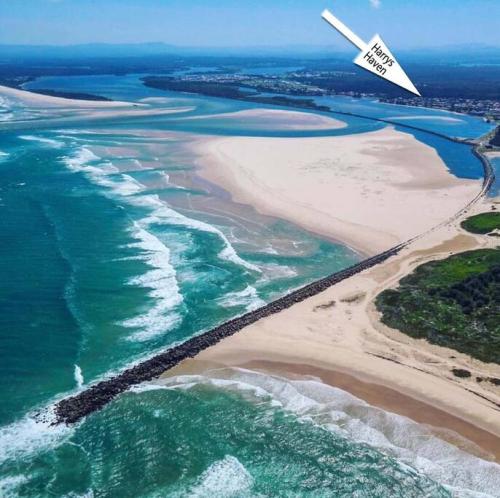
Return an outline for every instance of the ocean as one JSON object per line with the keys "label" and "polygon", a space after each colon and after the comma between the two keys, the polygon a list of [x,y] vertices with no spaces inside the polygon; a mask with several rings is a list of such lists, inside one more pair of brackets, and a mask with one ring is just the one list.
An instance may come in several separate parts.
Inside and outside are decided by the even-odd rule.
{"label": "ocean", "polygon": [[[0,496],[95,496],[118,497],[189,496],[212,497],[297,496],[494,496],[494,489],[500,489],[500,467],[455,449],[407,419],[376,409],[340,390],[321,384],[317,379],[291,380],[245,370],[216,370],[205,376],[182,376],[138,386],[73,427],[52,427],[34,417],[39,409],[49,413],[55,401],[300,286],[358,262],[361,256],[343,245],[322,239],[292,224],[263,215],[232,201],[226,193],[198,178],[190,142],[205,136],[328,136],[378,130],[385,124],[355,117],[340,116],[349,126],[333,130],[289,130],[243,119],[226,120],[213,115],[258,107],[248,103],[149,89],[140,84],[140,75],[39,78],[26,87],[101,94],[117,100],[138,101],[147,98],[152,105],[183,111],[160,116],[110,118],[106,120],[67,118],[56,110],[46,113],[25,108],[5,98],[0,104],[0,324]],[[326,99],[343,110],[388,118],[453,136],[479,136],[490,128],[479,119],[439,112],[393,106],[338,97]],[[418,139],[436,148],[452,173],[460,177],[480,178],[483,168],[467,147],[423,132],[412,131]]]}

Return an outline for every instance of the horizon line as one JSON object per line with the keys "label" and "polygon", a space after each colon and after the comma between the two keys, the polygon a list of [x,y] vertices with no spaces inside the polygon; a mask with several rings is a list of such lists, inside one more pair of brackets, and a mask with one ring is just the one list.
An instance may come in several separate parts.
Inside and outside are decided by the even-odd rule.
{"label": "horizon line", "polygon": [[[298,48],[310,50],[333,50],[343,52],[351,52],[352,50],[347,44],[345,47],[331,44],[285,44],[287,45],[261,44],[232,46],[226,45],[181,45],[173,43],[161,41],[150,41],[128,42],[117,43],[109,42],[90,41],[79,43],[12,43],[0,42],[0,47],[6,48],[10,47],[15,48],[51,48],[55,49],[76,48],[82,48],[88,46],[122,47],[129,46],[162,46],[166,48],[185,50],[219,50],[232,51],[258,49],[281,50]],[[485,43],[450,43],[452,44],[416,46],[410,46],[401,48],[398,50],[409,50],[413,51],[435,49],[457,48],[480,49],[500,49],[500,44],[496,45]]]}

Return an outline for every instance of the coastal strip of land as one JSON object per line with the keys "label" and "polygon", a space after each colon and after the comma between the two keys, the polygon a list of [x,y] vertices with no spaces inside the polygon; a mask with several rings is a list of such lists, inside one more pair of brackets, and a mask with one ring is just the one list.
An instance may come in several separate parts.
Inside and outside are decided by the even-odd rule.
{"label": "coastal strip of land", "polygon": [[[269,374],[286,375],[313,375],[324,382],[343,389],[375,406],[409,417],[418,422],[431,426],[438,436],[473,452],[500,461],[500,388],[492,383],[477,383],[476,378],[500,378],[500,366],[479,361],[451,349],[433,345],[423,340],[417,340],[382,324],[374,303],[375,297],[384,290],[395,286],[400,279],[425,262],[444,258],[453,253],[480,248],[496,247],[495,239],[467,234],[453,221],[415,240],[387,259],[334,285],[287,309],[254,323],[166,373],[168,377],[187,373],[206,375],[207,371],[222,367],[239,367],[262,370]],[[459,434],[481,449],[465,448],[453,434]],[[455,376],[455,371],[467,371],[471,376],[464,378]]]}
{"label": "coastal strip of land", "polygon": [[[135,384],[156,378],[185,359],[194,357],[200,352],[263,318],[274,315],[327,289],[357,274],[382,263],[402,250],[408,242],[403,242],[364,260],[358,264],[317,281],[293,292],[263,307],[229,321],[197,336],[152,358],[124,371],[111,379],[103,381],[72,397],[64,399],[55,406],[56,422],[71,423],[76,422],[88,414],[102,407],[117,395]],[[481,187],[475,182],[476,188],[468,193],[461,201],[460,212],[483,195],[491,182],[491,171],[486,169],[487,175]],[[474,193],[473,199],[469,197]]]}
{"label": "coastal strip of land", "polygon": [[91,108],[120,108],[132,106],[133,104],[128,102],[105,100],[94,100],[72,99],[51,95],[32,92],[0,85],[0,96],[22,102],[23,104],[35,107],[51,108],[52,107],[67,107],[88,109]]}
{"label": "coastal strip of land", "polygon": [[240,119],[245,122],[245,126],[258,126],[258,129],[281,130],[327,130],[340,129],[348,126],[345,122],[329,116],[307,112],[276,109],[263,109],[257,108],[225,113],[191,116],[183,118],[185,120],[197,120],[216,119],[228,122],[233,121],[236,125]]}
{"label": "coastal strip of land", "polygon": [[411,135],[389,126],[381,130],[360,134],[330,137],[294,138],[244,137],[210,137],[197,142],[199,173],[203,178],[225,188],[236,202],[251,205],[261,213],[287,220],[313,232],[348,245],[364,255],[376,254],[428,230],[459,211],[480,190],[481,180],[460,179],[451,174],[435,149],[420,142]]}
{"label": "coastal strip of land", "polygon": [[76,122],[82,119],[103,120],[116,118],[157,116],[189,112],[195,108],[191,106],[175,107],[153,106],[147,103],[142,103],[105,100],[86,100],[35,93],[8,87],[0,86],[0,100],[4,100],[8,103],[21,106],[24,112],[19,119],[2,122],[1,127],[6,127],[11,130],[20,128],[31,127],[35,117],[37,128],[42,127],[43,122],[60,125]]}
{"label": "coastal strip of land", "polygon": [[[251,204],[264,212],[302,224],[311,230],[346,243],[368,257],[358,264],[299,289],[261,308],[236,318],[132,367],[112,378],[93,385],[75,396],[60,401],[55,407],[56,422],[72,423],[100,408],[133,385],[157,378],[169,369],[168,376],[187,369],[201,372],[209,366],[250,366],[298,375],[307,372],[335,385],[335,379],[344,374],[343,388],[363,397],[360,383],[377,386],[372,391],[386,394],[366,398],[372,403],[398,413],[412,415],[403,408],[417,402],[429,407],[426,416],[413,416],[416,420],[461,434],[492,457],[498,457],[500,400],[494,386],[471,384],[471,380],[454,377],[453,369],[464,368],[483,378],[500,377],[497,366],[489,366],[450,350],[414,340],[382,325],[373,306],[374,297],[422,262],[458,251],[485,246],[484,239],[462,232],[457,224],[466,211],[473,209],[493,180],[488,161],[480,154],[486,174],[484,181],[458,179],[453,176],[433,149],[417,141],[413,136],[389,127],[380,131],[350,136],[287,139],[238,137],[234,139],[206,138],[195,143],[200,159],[200,173],[229,191],[236,201]],[[253,198],[256,186],[260,200],[266,195],[284,204],[275,211]],[[311,219],[328,216],[328,209],[338,212],[321,225],[309,226]],[[240,175],[242,170],[249,178],[246,184],[234,180],[230,175]],[[302,214],[293,207],[290,191],[297,197]],[[252,162],[258,170],[253,177],[246,170]],[[249,157],[233,155],[244,147]],[[302,198],[309,192],[319,192],[315,198]],[[293,214],[293,220],[284,214],[289,208]],[[471,153],[465,144],[463,153]],[[399,203],[402,198],[410,207]]]}

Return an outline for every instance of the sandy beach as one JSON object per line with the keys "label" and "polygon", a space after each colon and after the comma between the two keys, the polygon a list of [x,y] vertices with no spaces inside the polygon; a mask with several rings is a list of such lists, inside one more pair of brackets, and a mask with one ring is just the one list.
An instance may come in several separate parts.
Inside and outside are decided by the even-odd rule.
{"label": "sandy beach", "polygon": [[[0,85],[0,98],[21,103],[26,109],[36,111],[45,117],[56,119],[62,118],[67,120],[70,119],[76,121],[81,118],[92,119],[103,119],[119,117],[133,117],[156,116],[187,112],[195,108],[190,106],[180,107],[169,107],[165,108],[157,107],[153,107],[149,104],[145,103],[126,102],[118,101],[99,101],[72,99],[39,94],[33,92],[16,89]],[[46,111],[57,111],[57,116],[49,116]]]}
{"label": "sandy beach", "polygon": [[[481,181],[458,179],[450,174],[435,151],[407,134],[387,128],[379,131],[352,136],[325,138],[209,138],[198,143],[200,175],[228,190],[237,202],[250,204],[265,213],[292,221],[313,231],[344,242],[366,254],[374,254],[419,234],[423,234],[398,254],[385,262],[343,281],[319,294],[247,327],[166,373],[168,377],[186,373],[202,373],[218,367],[245,367],[288,376],[313,375],[325,382],[343,389],[379,407],[408,417],[431,428],[440,437],[474,454],[500,461],[500,388],[489,382],[477,382],[476,377],[500,377],[500,366],[481,362],[451,349],[432,345],[423,340],[416,340],[382,324],[374,304],[375,297],[383,290],[397,285],[398,281],[422,263],[472,249],[497,246],[496,239],[469,234],[458,225],[465,216],[490,209],[493,201],[479,200],[457,219],[451,219],[478,195]],[[458,378],[451,372],[455,367],[471,371],[471,378]]]}
{"label": "sandy beach", "polygon": [[311,231],[341,242],[366,255],[375,254],[426,231],[452,216],[477,194],[481,181],[458,179],[446,170],[446,166],[434,149],[418,141],[411,135],[388,127],[378,131],[348,136],[301,138],[274,138],[248,137],[208,138],[197,143],[199,174],[204,178],[226,189],[236,202],[253,205],[261,213],[285,219]]}
{"label": "sandy beach", "polygon": [[64,98],[60,97],[45,95],[23,90],[13,88],[0,85],[0,96],[7,98],[18,100],[25,104],[35,107],[35,106],[44,108],[49,107],[65,107],[70,106],[76,108],[110,108],[117,107],[132,106],[133,104],[128,102],[112,101],[96,101]]}
{"label": "sandy beach", "polygon": [[[205,372],[209,369],[222,366],[257,368],[267,372],[290,375],[313,375],[325,382],[343,389],[381,408],[409,417],[418,422],[431,426],[440,437],[474,453],[500,461],[500,388],[490,383],[477,383],[475,377],[500,377],[500,365],[486,364],[450,349],[432,345],[423,340],[416,340],[382,324],[374,305],[374,298],[384,289],[395,286],[402,277],[424,262],[446,257],[451,253],[483,247],[495,247],[495,241],[490,238],[470,235],[459,228],[457,221],[433,231],[413,243],[396,256],[284,311],[261,320],[199,354],[195,359],[185,361],[164,375],[171,376],[188,372]],[[473,374],[467,380],[452,375],[452,368],[465,368]],[[472,449],[463,444],[457,433],[479,447]],[[486,209],[481,204],[475,211]]]}
{"label": "sandy beach", "polygon": [[194,120],[215,119],[228,120],[244,120],[247,126],[257,125],[260,129],[266,128],[276,130],[276,129],[293,130],[313,130],[336,129],[345,128],[347,125],[343,121],[322,115],[298,111],[271,109],[248,109],[241,111],[226,113],[187,117],[184,119]]}
{"label": "sandy beach", "polygon": [[493,159],[500,158],[500,151],[496,150],[498,151],[490,151],[486,152],[486,154],[489,158]]}

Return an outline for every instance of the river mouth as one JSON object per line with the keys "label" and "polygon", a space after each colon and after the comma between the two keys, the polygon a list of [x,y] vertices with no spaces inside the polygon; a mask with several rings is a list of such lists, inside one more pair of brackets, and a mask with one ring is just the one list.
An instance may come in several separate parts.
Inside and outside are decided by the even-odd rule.
{"label": "river mouth", "polygon": [[[397,253],[402,245],[358,264],[360,255],[342,245],[272,217],[243,212],[222,192],[193,178],[188,157],[183,155],[178,136],[194,132],[184,121],[165,114],[152,126],[146,118],[130,118],[43,127],[31,130],[2,129],[1,170],[2,231],[11,244],[2,253],[2,272],[6,277],[0,289],[7,305],[1,312],[11,333],[2,359],[4,386],[1,436],[11,449],[2,458],[2,488],[29,495],[84,493],[105,488],[103,475],[112,472],[117,490],[126,490],[142,460],[152,466],[147,492],[213,489],[214,476],[232,475],[240,493],[264,493],[281,478],[294,479],[286,470],[287,462],[306,476],[307,470],[296,453],[285,454],[273,446],[266,458],[277,460],[279,472],[269,477],[253,455],[259,431],[241,440],[241,447],[225,445],[222,435],[208,440],[218,449],[214,452],[196,436],[196,422],[179,438],[165,430],[171,420],[180,427],[191,420],[203,424],[235,406],[231,425],[249,409],[254,419],[245,421],[254,429],[269,416],[299,429],[293,414],[264,410],[224,389],[207,391],[203,386],[194,398],[139,391],[165,370],[258,319],[273,314]],[[343,450],[331,439],[315,464],[312,489],[331,491],[320,483],[330,475],[317,470],[324,456],[335,451],[359,472],[366,456],[379,461],[387,478],[442,493],[440,485],[386,460],[384,455],[346,441]],[[239,103],[176,95],[168,105],[189,108],[197,106],[202,115],[240,109]],[[254,130],[267,136],[328,133],[324,130]],[[334,134],[380,127],[352,119],[350,130],[331,130]],[[454,145],[450,143],[441,153],[455,165]],[[272,424],[268,437],[278,439],[287,435]],[[205,136],[221,125],[211,122],[198,131]],[[119,454],[132,447],[134,451],[115,468]],[[137,431],[130,440],[125,433],[131,419]],[[176,457],[163,466],[163,454],[169,450]],[[248,131],[243,121],[234,131],[237,135]],[[171,138],[153,137],[155,128]],[[203,448],[207,457],[196,458],[197,448]],[[161,480],[167,472],[173,482]],[[190,419],[193,408],[200,418]],[[147,448],[156,450],[146,459]],[[30,415],[39,411],[37,421]]]}

